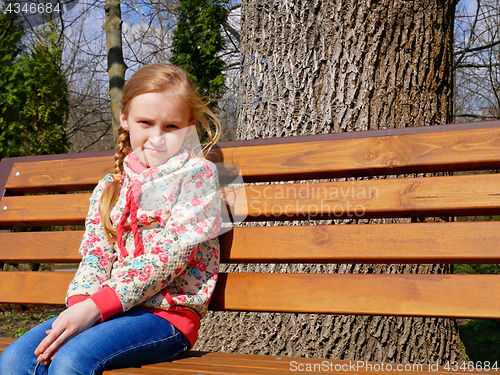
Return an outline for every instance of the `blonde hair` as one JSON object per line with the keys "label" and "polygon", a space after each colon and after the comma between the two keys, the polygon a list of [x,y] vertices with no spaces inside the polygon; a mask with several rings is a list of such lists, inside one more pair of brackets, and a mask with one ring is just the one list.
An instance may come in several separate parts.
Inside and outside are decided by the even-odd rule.
{"label": "blonde hair", "polygon": [[[206,155],[219,139],[221,132],[221,123],[202,98],[199,97],[190,78],[182,68],[168,64],[152,64],[140,68],[130,79],[124,87],[121,102],[121,111],[126,117],[129,113],[132,100],[142,94],[154,92],[162,93],[167,92],[174,94],[188,105],[191,110],[193,120],[198,127],[200,123],[208,134],[210,142],[203,146],[202,151]],[[118,198],[121,186],[119,177],[123,172],[123,161],[125,157],[131,150],[129,133],[120,127],[118,131],[117,151],[115,155],[115,179],[107,186],[102,195],[99,208],[102,223],[106,236],[110,242],[116,242],[116,231],[111,222],[110,213]],[[212,120],[217,131],[212,134],[207,116]]]}

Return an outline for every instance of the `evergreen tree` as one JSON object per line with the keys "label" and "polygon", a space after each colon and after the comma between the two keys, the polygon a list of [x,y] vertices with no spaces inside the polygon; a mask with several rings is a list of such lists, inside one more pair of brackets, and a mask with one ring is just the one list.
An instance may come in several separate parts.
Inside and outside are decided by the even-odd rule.
{"label": "evergreen tree", "polygon": [[3,87],[0,91],[0,158],[11,156],[15,156],[17,148],[19,149],[19,140],[22,130],[18,128],[17,115],[21,108],[21,102],[19,98],[22,73],[20,67],[16,63],[22,51],[21,40],[24,34],[23,30],[16,21],[16,17],[15,13],[4,13],[3,8],[0,14],[0,87]]}
{"label": "evergreen tree", "polygon": [[53,23],[49,23],[40,29],[40,38],[37,44],[27,47],[22,44],[23,30],[18,24],[14,13],[5,13],[0,13],[0,30],[4,30],[0,37],[0,70],[0,85],[3,89],[0,93],[0,158],[16,156],[61,153],[67,152],[70,144],[65,133],[65,128],[69,109],[66,79],[61,69],[62,48],[56,44],[57,36],[57,28]]}
{"label": "evergreen tree", "polygon": [[25,103],[19,113],[19,118],[24,127],[23,141],[22,145],[24,153],[31,155],[66,153],[70,146],[65,130],[69,111],[68,88],[66,78],[61,69],[62,61],[62,48],[56,44],[58,31],[53,23],[48,23],[42,31],[42,41],[33,46],[28,56],[20,61],[23,73],[23,94],[25,98]]}
{"label": "evergreen tree", "polygon": [[221,33],[221,28],[228,16],[227,0],[181,0],[178,10],[178,21],[173,34],[174,36],[171,63],[182,67],[187,71],[194,82],[199,94],[210,99],[217,99],[221,97],[224,91],[224,77],[222,73],[224,66],[224,62],[219,54],[225,47],[224,39]]}

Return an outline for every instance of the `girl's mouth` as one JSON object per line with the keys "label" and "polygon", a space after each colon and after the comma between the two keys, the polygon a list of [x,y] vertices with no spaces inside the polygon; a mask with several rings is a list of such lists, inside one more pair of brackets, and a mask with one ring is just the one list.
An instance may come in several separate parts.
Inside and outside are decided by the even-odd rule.
{"label": "girl's mouth", "polygon": [[159,149],[147,147],[145,147],[144,150],[147,151],[152,154],[158,154],[162,153],[166,151],[165,149]]}

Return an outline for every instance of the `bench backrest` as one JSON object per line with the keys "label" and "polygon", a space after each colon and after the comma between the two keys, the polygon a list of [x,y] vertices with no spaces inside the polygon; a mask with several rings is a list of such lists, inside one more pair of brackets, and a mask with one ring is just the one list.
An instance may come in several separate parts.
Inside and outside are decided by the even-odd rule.
{"label": "bench backrest", "polygon": [[[364,218],[450,217],[500,214],[500,175],[495,170],[500,168],[500,121],[464,124],[229,142],[220,143],[211,157],[213,161],[238,165],[246,185],[238,187],[221,187],[236,215],[247,216],[246,221],[274,221]],[[422,275],[222,273],[210,308],[220,310],[461,317],[480,318],[500,318],[500,275]],[[421,223],[237,227],[220,237],[222,262],[245,263],[500,263],[500,221],[455,221],[451,222]],[[112,172],[113,152],[3,159],[0,164],[0,194],[6,188],[0,204],[0,227],[83,225],[88,208],[90,191],[106,173]],[[83,232],[79,230],[12,232],[8,229],[0,233],[0,263],[77,263],[80,259],[78,250]],[[0,303],[63,303],[72,272],[0,272]],[[403,174],[469,171],[442,176],[425,176],[409,177]],[[259,182],[285,182],[278,184],[259,184]],[[239,197],[243,190],[247,199]]]}

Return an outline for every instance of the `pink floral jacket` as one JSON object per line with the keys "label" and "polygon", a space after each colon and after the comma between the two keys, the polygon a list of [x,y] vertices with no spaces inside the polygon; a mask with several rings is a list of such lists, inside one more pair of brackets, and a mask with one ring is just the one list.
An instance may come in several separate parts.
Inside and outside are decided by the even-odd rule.
{"label": "pink floral jacket", "polygon": [[[120,195],[111,213],[112,224],[117,227],[122,215],[125,222],[122,236],[124,248],[110,244],[105,235],[99,213],[99,203],[103,191],[114,177],[109,174],[99,182],[91,197],[85,232],[80,249],[82,260],[68,291],[66,299],[77,295],[92,296],[111,287],[121,304],[122,312],[138,305],[167,310],[175,306],[187,307],[197,312],[201,319],[205,314],[218,277],[219,243],[216,237],[221,223],[220,213],[221,209],[217,170],[214,164],[204,159],[192,157],[189,149],[184,147],[162,166],[148,168],[138,175],[129,167],[131,153],[125,159]],[[123,213],[128,199],[134,201],[136,211]],[[141,252],[137,252],[137,232],[142,246]],[[136,240],[131,228],[136,219]]]}

